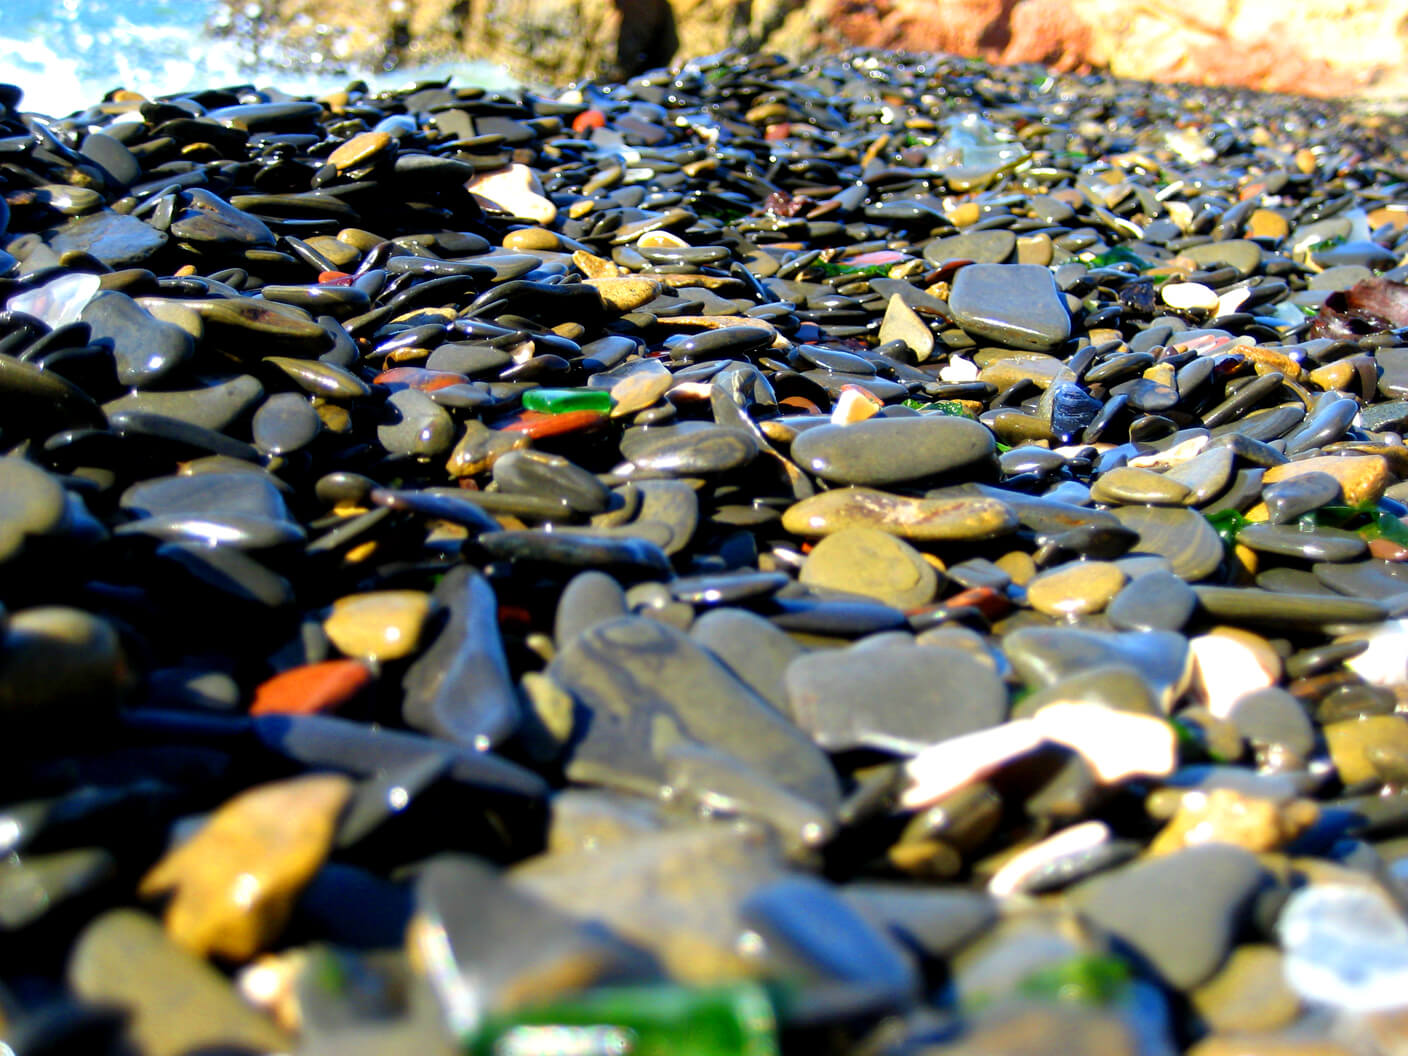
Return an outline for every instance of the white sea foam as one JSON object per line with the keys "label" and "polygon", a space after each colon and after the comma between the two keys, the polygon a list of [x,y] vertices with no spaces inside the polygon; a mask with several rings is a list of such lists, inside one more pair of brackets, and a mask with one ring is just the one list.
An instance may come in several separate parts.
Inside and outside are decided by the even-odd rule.
{"label": "white sea foam", "polygon": [[452,76],[455,83],[501,87],[512,83],[501,71],[486,63],[454,63],[384,72],[307,68],[251,67],[248,54],[237,40],[213,38],[206,29],[217,6],[214,0],[7,0],[0,22],[0,81],[17,84],[25,91],[21,109],[60,117],[86,107],[120,86],[150,96],[249,83],[294,94],[319,94],[343,87],[353,79],[365,80],[374,88],[397,88],[418,80]]}

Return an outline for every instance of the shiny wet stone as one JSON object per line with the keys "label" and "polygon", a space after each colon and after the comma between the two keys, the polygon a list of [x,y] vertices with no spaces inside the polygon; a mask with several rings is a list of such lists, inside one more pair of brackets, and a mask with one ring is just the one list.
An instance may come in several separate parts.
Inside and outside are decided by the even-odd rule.
{"label": "shiny wet stone", "polygon": [[569,642],[550,667],[549,674],[572,692],[592,718],[568,765],[569,773],[611,786],[654,792],[663,782],[662,754],[672,740],[699,740],[758,768],[798,794],[822,805],[834,805],[838,796],[835,775],[817,747],[691,640],[662,624],[638,617],[626,617],[590,628]]}
{"label": "shiny wet stone", "polygon": [[1006,712],[1006,693],[993,671],[962,652],[935,646],[875,646],[809,654],[793,660],[787,668],[786,681],[790,712],[821,746],[833,752],[865,747],[912,754],[931,744],[1000,723]]}
{"label": "shiny wet stone", "polygon": [[1066,340],[1071,331],[1070,317],[1047,270],[1035,265],[976,264],[961,269],[955,278],[949,304],[955,321],[970,333],[1008,347],[1045,352]]}
{"label": "shiny wet stone", "polygon": [[[845,425],[824,426],[802,432],[792,446],[792,457],[808,471],[840,484],[880,486],[954,472],[973,472],[995,452],[992,434],[977,422],[937,414],[910,418],[874,419]],[[906,453],[903,459],[894,456],[900,449]]]}

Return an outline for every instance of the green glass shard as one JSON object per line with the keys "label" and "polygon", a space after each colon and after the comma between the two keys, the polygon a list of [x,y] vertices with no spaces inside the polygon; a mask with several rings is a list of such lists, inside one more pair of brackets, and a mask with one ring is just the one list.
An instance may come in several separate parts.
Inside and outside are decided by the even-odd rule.
{"label": "green glass shard", "polygon": [[1130,968],[1121,958],[1099,955],[1077,957],[1040,970],[1027,977],[1020,986],[1021,992],[1028,996],[1085,1005],[1104,1005],[1116,999],[1122,994],[1130,979]]}
{"label": "green glass shard", "polygon": [[522,402],[524,409],[547,414],[559,414],[585,410],[609,413],[615,402],[607,389],[561,389],[539,388],[523,393]]}
{"label": "green glass shard", "polygon": [[487,1018],[466,1041],[464,1050],[472,1056],[546,1056],[553,1053],[574,1056],[779,1056],[777,1017],[767,991],[758,983],[741,983],[699,988],[668,984],[600,988]]}

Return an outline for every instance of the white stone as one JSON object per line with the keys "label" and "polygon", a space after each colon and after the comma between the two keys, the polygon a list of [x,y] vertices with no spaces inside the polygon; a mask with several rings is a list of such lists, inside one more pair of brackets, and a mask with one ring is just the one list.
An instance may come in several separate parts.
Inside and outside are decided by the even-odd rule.
{"label": "white stone", "polygon": [[1203,452],[1211,442],[1210,435],[1194,436],[1171,447],[1165,451],[1158,451],[1128,459],[1129,467],[1162,471],[1188,462]]}
{"label": "white stone", "polygon": [[1219,317],[1232,314],[1240,310],[1242,305],[1250,296],[1251,290],[1246,287],[1239,287],[1227,291],[1220,295],[1214,314]]}
{"label": "white stone", "polygon": [[1211,312],[1218,308],[1219,297],[1215,290],[1201,283],[1189,282],[1173,282],[1163,286],[1161,290],[1161,299],[1170,307],[1181,310],[1196,309]]}
{"label": "white stone", "polygon": [[1346,661],[1344,665],[1371,685],[1390,688],[1408,683],[1408,619],[1393,619],[1341,640],[1368,640],[1368,647],[1363,653]]}
{"label": "white stone", "polygon": [[921,808],[992,773],[1006,763],[1030,751],[1042,742],[1043,737],[1036,723],[1029,719],[1017,719],[998,726],[955,737],[923,749],[907,763],[905,769],[911,783],[901,794],[900,805],[908,810]]}
{"label": "white stone", "polygon": [[1112,835],[1106,823],[1096,820],[1081,823],[1066,829],[1017,854],[998,870],[989,881],[988,889],[991,894],[1000,897],[1016,894],[1025,888],[1031,877],[1047,866],[1062,859],[1085,853],[1107,842]]}
{"label": "white stone", "polygon": [[1078,702],[1056,702],[1040,709],[1032,719],[1043,738],[1062,744],[1079,753],[1102,783],[1113,784],[1132,777],[1163,777],[1173,773],[1177,765],[1177,739],[1173,726],[1166,720],[1143,714],[1119,711],[1097,704]]}
{"label": "white stone", "polygon": [[1188,640],[1193,662],[1193,692],[1215,717],[1227,719],[1237,701],[1249,694],[1275,685],[1280,677],[1280,666],[1268,649],[1260,649],[1247,635],[1216,631]]}
{"label": "white stone", "polygon": [[960,383],[972,381],[977,379],[979,372],[978,368],[972,361],[959,356],[952,356],[949,361],[939,372],[940,380],[949,383]]}
{"label": "white stone", "polygon": [[537,176],[531,168],[521,164],[513,164],[505,168],[478,176],[467,183],[466,187],[479,203],[520,218],[529,219],[544,225],[552,223],[557,213],[556,206],[544,196]]}

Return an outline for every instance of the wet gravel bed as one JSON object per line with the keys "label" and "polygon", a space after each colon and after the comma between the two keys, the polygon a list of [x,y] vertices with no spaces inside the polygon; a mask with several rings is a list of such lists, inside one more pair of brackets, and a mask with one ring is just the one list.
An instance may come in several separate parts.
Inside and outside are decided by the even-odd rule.
{"label": "wet gravel bed", "polygon": [[0,1036],[14,1053],[491,1053],[501,1056],[1036,1053],[1402,1054],[1408,949],[1408,447],[1408,186],[1404,118],[1304,100],[1066,76],[946,58],[862,53],[800,66],[732,53],[629,81],[542,94],[423,84],[399,93],[296,99],[243,87],[151,100],[122,93],[61,120],[0,85],[0,855]]}

